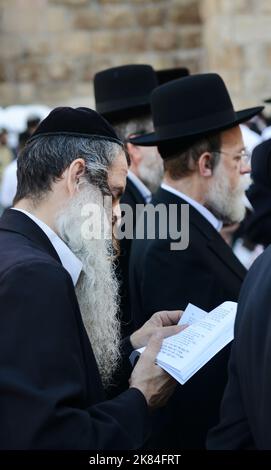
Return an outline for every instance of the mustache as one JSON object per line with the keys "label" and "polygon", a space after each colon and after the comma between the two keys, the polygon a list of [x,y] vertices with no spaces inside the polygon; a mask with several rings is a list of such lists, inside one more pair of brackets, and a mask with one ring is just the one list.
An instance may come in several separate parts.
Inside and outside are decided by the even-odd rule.
{"label": "mustache", "polygon": [[249,174],[248,174],[241,176],[240,181],[238,186],[236,189],[237,193],[245,193],[248,189],[252,183],[252,180]]}

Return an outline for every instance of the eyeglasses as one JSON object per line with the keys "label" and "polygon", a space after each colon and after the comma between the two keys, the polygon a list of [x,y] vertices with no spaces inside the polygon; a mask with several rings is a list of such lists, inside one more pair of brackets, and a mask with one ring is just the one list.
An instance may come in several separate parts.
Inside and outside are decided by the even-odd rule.
{"label": "eyeglasses", "polygon": [[[245,165],[249,165],[251,161],[251,154],[249,150],[247,149],[243,149],[241,152],[234,155],[234,159],[241,161]],[[218,151],[213,151],[210,153],[216,154],[220,154],[222,153],[228,155],[233,156],[231,153],[223,150],[216,150]]]}

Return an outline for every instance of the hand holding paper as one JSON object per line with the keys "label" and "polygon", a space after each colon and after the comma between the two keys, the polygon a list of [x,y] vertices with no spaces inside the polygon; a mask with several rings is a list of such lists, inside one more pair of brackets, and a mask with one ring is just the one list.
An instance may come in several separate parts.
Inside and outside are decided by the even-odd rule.
{"label": "hand holding paper", "polygon": [[[208,313],[191,304],[188,305],[179,322],[180,325],[189,324],[187,328],[173,336],[164,339],[161,349],[157,357],[157,364],[171,375],[179,382],[183,384],[233,339],[233,330],[237,307],[236,302],[225,302]],[[143,348],[138,352],[143,352]]]}
{"label": "hand holding paper", "polygon": [[160,333],[163,338],[173,335],[180,332],[186,325],[181,324],[179,322],[182,312],[181,310],[175,311],[162,311],[154,313],[146,323],[139,329],[132,334],[130,338],[130,341],[135,350],[147,345],[148,342],[152,335],[156,333]]}

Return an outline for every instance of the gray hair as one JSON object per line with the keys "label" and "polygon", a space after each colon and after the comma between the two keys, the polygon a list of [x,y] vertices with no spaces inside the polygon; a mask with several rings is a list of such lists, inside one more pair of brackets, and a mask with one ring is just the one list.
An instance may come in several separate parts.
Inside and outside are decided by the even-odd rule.
{"label": "gray hair", "polygon": [[122,122],[112,123],[112,125],[118,136],[124,142],[129,136],[134,135],[138,135],[146,133],[149,133],[153,131],[153,124],[151,115],[144,115],[141,117],[134,118],[132,119],[128,119]]}
{"label": "gray hair", "polygon": [[104,139],[75,137],[76,136],[42,136],[28,142],[24,149],[18,157],[18,163],[17,176],[18,182],[17,191],[14,202],[26,197],[36,201],[41,199],[46,193],[52,189],[52,184],[61,179],[61,176],[74,160],[78,158],[83,158],[86,163],[85,177],[88,181],[101,190],[103,194],[109,194],[107,179],[108,170],[113,161],[120,151],[122,147],[118,144]]}

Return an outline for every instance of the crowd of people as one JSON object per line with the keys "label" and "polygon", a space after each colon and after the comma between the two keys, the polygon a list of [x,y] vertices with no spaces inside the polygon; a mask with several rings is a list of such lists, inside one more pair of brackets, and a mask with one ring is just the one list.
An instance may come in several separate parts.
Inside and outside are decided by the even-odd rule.
{"label": "crowd of people", "polygon": [[[62,107],[54,108],[45,119],[29,118],[26,131],[19,136],[19,145],[15,152],[8,148],[6,129],[1,131],[0,162],[1,205],[4,211],[0,219],[0,299],[1,303],[0,328],[0,406],[1,412],[0,449],[97,449],[101,450],[166,449],[271,449],[269,392],[271,385],[268,370],[271,347],[270,340],[269,292],[271,285],[269,240],[271,180],[271,141],[262,105],[236,111],[222,77],[215,73],[192,74],[185,68],[156,71],[149,65],[136,64],[105,69],[94,76],[95,109]],[[238,302],[234,341],[222,349],[184,385],[180,385],[154,362],[163,340],[187,327],[177,325],[189,301],[208,312],[225,301]],[[90,205],[95,205],[104,216],[105,201],[111,201],[108,219],[111,237],[94,236]],[[132,350],[146,347],[134,366],[129,359]],[[151,208],[156,214],[150,236],[146,222]],[[168,215],[173,207],[176,215],[174,231]],[[245,263],[239,246],[250,255]]]}

